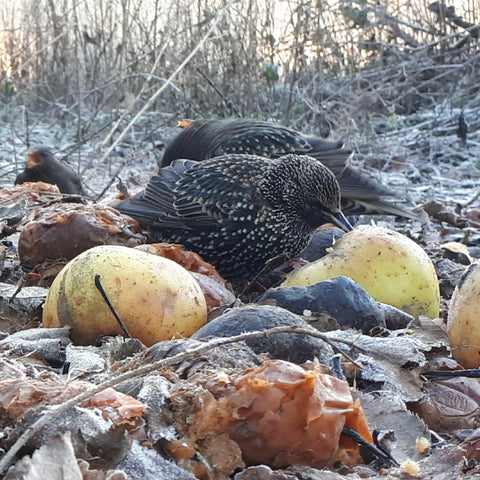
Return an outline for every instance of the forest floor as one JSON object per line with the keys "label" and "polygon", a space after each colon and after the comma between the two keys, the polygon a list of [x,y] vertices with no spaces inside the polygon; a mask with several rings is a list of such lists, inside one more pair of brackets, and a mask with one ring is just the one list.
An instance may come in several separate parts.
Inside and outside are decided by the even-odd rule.
{"label": "forest floor", "polygon": [[[410,236],[429,249],[428,241],[441,242],[454,241],[466,244],[474,261],[480,258],[479,238],[480,212],[480,131],[474,129],[469,132],[465,144],[456,135],[459,109],[451,109],[440,112],[426,110],[411,116],[397,117],[392,122],[381,120],[366,133],[358,133],[344,140],[346,145],[356,151],[351,163],[396,192],[399,199],[408,201],[413,205],[426,207],[436,236],[425,237],[420,222],[379,218],[378,222]],[[34,145],[46,145],[52,148],[58,159],[64,160],[81,175],[88,195],[96,201],[115,193],[118,180],[134,191],[139,190],[156,170],[164,147],[177,132],[176,120],[160,113],[151,115],[137,123],[108,155],[109,144],[103,144],[104,131],[100,126],[89,142],[77,143],[78,134],[75,124],[56,118],[35,118],[28,127],[29,144]],[[16,175],[23,167],[26,148],[25,121],[19,108],[17,112],[9,110],[0,129],[0,187],[12,187]],[[443,466],[437,451],[430,460],[423,460],[420,479],[455,478],[461,454],[451,446]],[[343,478],[340,472],[325,477],[320,471],[294,470],[289,473],[262,472],[265,479],[304,479]],[[413,416],[403,411],[391,420],[390,429],[400,429],[399,422],[414,422]],[[467,478],[478,478],[474,453],[463,471],[470,471]],[[366,411],[378,421],[381,416],[364,397]],[[392,471],[379,478],[406,478],[404,472]],[[371,478],[368,473],[349,471],[347,478]],[[245,471],[234,478],[243,479],[261,478]],[[0,354],[6,361],[11,353],[7,348]],[[450,299],[449,295],[442,299],[444,312]],[[475,110],[465,112],[467,119],[475,116]],[[178,472],[174,473],[161,478],[178,478]],[[66,440],[62,439],[60,447],[64,448]],[[452,281],[453,286],[458,279],[458,274]],[[436,340],[429,339],[426,343],[433,344]],[[40,465],[45,460],[36,458]],[[448,455],[452,456],[448,465]],[[423,425],[415,424],[416,429]],[[387,403],[387,409],[393,408]]]}

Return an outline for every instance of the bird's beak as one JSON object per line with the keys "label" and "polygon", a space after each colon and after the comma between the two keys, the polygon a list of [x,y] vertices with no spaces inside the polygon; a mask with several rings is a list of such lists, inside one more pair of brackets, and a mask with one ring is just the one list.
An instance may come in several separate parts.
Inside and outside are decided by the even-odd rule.
{"label": "bird's beak", "polygon": [[329,214],[328,216],[332,222],[333,223],[338,227],[344,231],[347,232],[353,230],[353,227],[348,220],[341,211],[338,212]]}
{"label": "bird's beak", "polygon": [[192,123],[192,121],[187,119],[182,119],[184,120],[179,120],[177,124],[178,127],[183,129],[189,127]]}
{"label": "bird's beak", "polygon": [[35,153],[27,153],[26,158],[27,156],[27,163],[26,165],[28,169],[33,168],[42,163],[42,156]]}

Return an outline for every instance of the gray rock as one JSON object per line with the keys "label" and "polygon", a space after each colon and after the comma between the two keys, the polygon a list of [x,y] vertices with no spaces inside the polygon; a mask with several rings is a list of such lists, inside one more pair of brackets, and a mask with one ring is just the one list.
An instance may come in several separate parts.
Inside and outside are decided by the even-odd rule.
{"label": "gray rock", "polygon": [[268,290],[258,301],[275,300],[277,305],[297,314],[304,314],[305,310],[315,313],[325,312],[336,319],[342,329],[353,328],[360,330],[364,333],[368,333],[373,328],[377,326],[385,327],[385,321],[382,313],[375,300],[370,296],[366,290],[350,278],[342,276],[333,278],[310,286],[302,287],[280,287]]}

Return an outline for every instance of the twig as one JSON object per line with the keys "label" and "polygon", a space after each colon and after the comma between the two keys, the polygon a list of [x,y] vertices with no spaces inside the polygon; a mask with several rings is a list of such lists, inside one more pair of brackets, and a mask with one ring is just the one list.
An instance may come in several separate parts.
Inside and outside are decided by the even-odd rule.
{"label": "twig", "polygon": [[129,157],[126,157],[126,158],[120,165],[105,186],[101,192],[96,196],[95,201],[98,203],[110,188],[113,183],[116,179],[120,180],[119,176],[121,172],[125,166],[127,162]]}
{"label": "twig", "polygon": [[[168,82],[168,79],[154,75],[151,73],[137,73],[109,79],[99,86],[91,89],[82,91],[77,93],[87,94],[89,95],[96,92],[101,91],[114,84],[135,78],[142,78],[146,80],[155,80],[164,83]],[[181,90],[177,87],[174,83],[170,82],[169,85],[175,92],[180,93]],[[161,53],[156,57],[159,58],[162,56]],[[155,63],[152,69],[157,65]]]}
{"label": "twig", "polygon": [[66,28],[66,29],[41,48],[39,50],[35,50],[35,54],[32,55],[15,70],[18,72],[19,77],[21,77],[21,73],[23,69],[37,57],[41,57],[42,52],[46,50],[56,43],[63,37],[67,34],[70,33],[70,29]]}
{"label": "twig", "polygon": [[480,196],[480,190],[478,190],[476,194],[468,201],[462,206],[465,207],[469,206],[477,200]]}
{"label": "twig", "polygon": [[28,111],[24,106],[23,111],[23,115],[25,127],[25,143],[28,149],[30,146],[30,128],[29,115]]}
{"label": "twig", "polygon": [[[163,55],[166,46],[165,44],[161,51],[156,56],[155,61],[140,91],[136,96],[133,102],[130,103],[117,120],[112,128],[105,138],[102,143],[105,146],[110,142],[112,137],[119,127],[126,116],[132,111],[139,100],[145,91],[148,83],[154,77],[153,73]],[[165,85],[169,85],[173,86],[173,84],[168,82],[167,80],[163,79],[165,81]]]}
{"label": "twig", "polygon": [[219,13],[208,30],[193,50],[171,75],[168,79],[152,96],[130,122],[127,126],[119,135],[99,161],[85,181],[88,182],[95,174],[100,165],[104,163],[114,149],[121,141],[127,133],[137,121],[153,103],[173,80],[183,69],[203,46],[208,40],[210,36],[230,4],[227,4]]}
{"label": "twig", "polygon": [[431,371],[422,373],[423,376],[428,377],[443,377],[454,378],[459,377],[476,378],[480,378],[480,369],[475,369],[453,370]]}
{"label": "twig", "polygon": [[220,97],[225,105],[226,106],[232,109],[232,110],[236,115],[240,117],[240,113],[236,107],[231,100],[228,100],[216,85],[211,78],[206,75],[199,67],[196,67],[196,71],[201,75]]}
{"label": "twig", "polygon": [[101,277],[99,274],[95,274],[94,280],[95,286],[102,296],[109,309],[114,316],[121,328],[127,338],[132,338],[118,313],[112,304],[101,283]]}
{"label": "twig", "polygon": [[351,428],[347,427],[343,427],[342,434],[350,438],[355,441],[360,445],[366,448],[366,449],[380,460],[384,462],[386,468],[397,467],[401,466],[399,464],[392,455],[388,453],[383,451],[374,444],[366,440],[356,431]]}

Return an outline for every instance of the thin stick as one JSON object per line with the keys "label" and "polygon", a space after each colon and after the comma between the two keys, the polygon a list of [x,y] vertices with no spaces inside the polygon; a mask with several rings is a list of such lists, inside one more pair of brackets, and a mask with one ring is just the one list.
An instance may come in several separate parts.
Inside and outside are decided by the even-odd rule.
{"label": "thin stick", "polygon": [[250,332],[226,338],[215,338],[196,347],[173,356],[140,367],[111,378],[92,388],[81,393],[60,405],[46,407],[43,414],[24,431],[0,460],[0,475],[5,471],[21,448],[33,437],[39,433],[43,428],[54,421],[58,417],[85,400],[106,389],[132,378],[137,378],[170,365],[181,362],[196,355],[203,353],[220,346],[282,333],[294,333],[319,338],[329,343],[338,342],[351,345],[352,342],[336,338],[311,329],[287,326],[273,328],[262,332]]}
{"label": "thin stick", "polygon": [[220,20],[223,16],[223,14],[230,5],[228,3],[219,13],[206,33],[188,56],[177,68],[163,85],[159,88],[134,117],[127,126],[119,135],[99,161],[97,163],[95,167],[90,173],[84,182],[87,182],[95,175],[97,170],[107,159],[111,153],[141,116],[146,112],[158,97],[172,82],[173,80],[183,69],[203,46],[207,41]]}
{"label": "thin stick", "polygon": [[428,377],[447,377],[452,378],[459,377],[476,378],[480,378],[480,369],[475,369],[453,370],[429,371],[422,373],[423,376]]}
{"label": "thin stick", "polygon": [[465,207],[469,206],[477,200],[480,196],[480,189],[472,198],[463,205],[463,207]]}
{"label": "thin stick", "polygon": [[105,302],[119,324],[122,330],[127,338],[132,338],[122,320],[115,309],[107,295],[101,283],[101,277],[99,274],[95,274],[94,280],[95,286],[102,296]]}
{"label": "thin stick", "polygon": [[[103,141],[102,145],[107,145],[111,140],[115,132],[116,132],[126,116],[132,111],[139,100],[143,94],[149,81],[154,78],[153,72],[154,72],[161,58],[166,47],[164,44],[164,47],[160,53],[156,56],[155,61],[151,69],[150,73],[146,79],[140,91],[133,101],[128,106],[123,112],[117,120],[115,124]],[[178,89],[173,83],[169,82],[170,86]],[[168,83],[170,79],[169,80],[161,79],[166,83]]]}
{"label": "thin stick", "polygon": [[366,447],[369,451],[386,464],[386,468],[397,467],[401,466],[399,464],[392,455],[388,453],[383,451],[374,444],[366,440],[355,430],[351,428],[344,426],[342,432],[342,434],[350,438],[355,441],[362,446]]}

